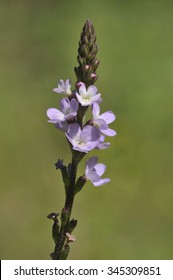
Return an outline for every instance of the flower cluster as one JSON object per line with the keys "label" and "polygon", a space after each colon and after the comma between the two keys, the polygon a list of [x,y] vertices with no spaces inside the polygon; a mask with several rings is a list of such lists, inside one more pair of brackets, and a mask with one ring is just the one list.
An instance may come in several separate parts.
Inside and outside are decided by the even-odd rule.
{"label": "flower cluster", "polygon": [[[60,80],[58,84],[58,87],[53,89],[54,93],[63,94],[65,97],[60,100],[60,110],[53,108],[49,108],[47,111],[47,115],[50,123],[52,123],[59,129],[65,133],[66,138],[70,144],[73,150],[79,153],[86,154],[94,149],[105,149],[109,147],[110,143],[105,141],[105,136],[115,136],[116,132],[112,129],[107,126],[115,120],[115,116],[112,111],[107,111],[101,114],[100,113],[100,108],[99,104],[102,100],[101,95],[98,91],[97,87],[93,85],[86,87],[85,83],[81,82],[77,83],[75,90],[71,90],[71,82],[68,78],[66,81]],[[109,178],[103,179],[101,178],[107,167],[103,164],[97,164],[97,157],[91,157],[86,163],[86,168],[84,176],[85,180],[90,180],[94,186],[99,186],[107,183],[111,180]],[[88,108],[91,108],[92,115],[91,119],[84,122],[85,115]]]}

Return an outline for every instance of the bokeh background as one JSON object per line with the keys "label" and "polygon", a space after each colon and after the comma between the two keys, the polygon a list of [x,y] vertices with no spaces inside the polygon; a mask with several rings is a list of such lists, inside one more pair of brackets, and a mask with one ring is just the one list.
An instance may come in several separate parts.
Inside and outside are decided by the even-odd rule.
{"label": "bokeh background", "polygon": [[[63,134],[47,122],[46,111],[49,107],[59,107],[60,96],[51,93],[60,78],[71,78],[74,86],[76,80],[73,67],[78,65],[76,60],[78,43],[81,31],[86,19],[91,19],[95,27],[99,49],[97,58],[101,61],[98,71],[99,78],[96,84],[103,96],[102,111],[111,110],[116,114],[117,120],[111,127],[117,131],[117,136],[111,139],[111,148],[90,154],[99,156],[99,162],[104,162],[107,166],[106,176],[111,178],[111,183],[96,189],[90,183],[77,195],[72,216],[80,222],[74,232],[77,240],[71,247],[70,259],[173,259],[173,253],[173,77],[173,38],[172,34],[173,20],[173,2],[166,0],[127,1],[109,0],[79,0],[69,1],[52,0],[8,1],[2,0],[0,4],[0,95],[1,133],[0,142],[0,259],[48,259],[53,249],[53,242],[51,238],[51,221],[46,218],[48,213],[61,210],[64,202],[64,192],[60,174],[55,168],[54,164],[58,158],[63,158],[66,164],[70,161],[70,151]],[[84,159],[77,174],[83,175],[85,161]]]}

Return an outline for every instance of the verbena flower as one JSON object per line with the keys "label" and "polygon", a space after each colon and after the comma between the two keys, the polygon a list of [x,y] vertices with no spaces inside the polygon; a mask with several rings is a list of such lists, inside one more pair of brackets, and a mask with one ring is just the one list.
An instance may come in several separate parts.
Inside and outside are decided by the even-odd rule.
{"label": "verbena flower", "polygon": [[109,182],[110,182],[110,178],[106,178],[102,179],[101,177],[105,171],[106,170],[106,166],[102,163],[97,163],[98,159],[97,157],[92,157],[86,162],[85,177],[86,179],[91,181],[92,182],[94,186],[100,186],[105,184]]}
{"label": "verbena flower", "polygon": [[[60,109],[50,108],[47,111],[47,115],[50,123],[52,123],[65,134],[66,138],[70,145],[70,151],[72,155],[72,160],[67,166],[63,164],[63,160],[58,160],[55,165],[56,169],[60,169],[64,184],[65,194],[65,202],[60,218],[57,218],[58,214],[52,213],[47,217],[53,219],[52,236],[55,243],[55,248],[51,256],[53,260],[65,260],[68,256],[70,248],[70,243],[75,241],[75,237],[71,234],[77,224],[77,220],[71,219],[71,214],[73,205],[74,197],[84,186],[89,179],[95,187],[100,186],[110,182],[110,178],[101,178],[107,167],[102,163],[98,163],[98,158],[94,156],[87,160],[85,171],[82,176],[77,177],[78,165],[85,155],[94,149],[105,149],[109,147],[110,143],[105,141],[105,136],[112,136],[116,135],[116,132],[107,126],[115,120],[115,115],[110,110],[100,115],[100,109],[99,104],[102,100],[101,95],[98,91],[97,87],[94,85],[98,77],[96,71],[99,64],[99,61],[96,56],[98,50],[95,31],[91,21],[87,19],[82,31],[79,43],[77,59],[79,65],[74,68],[77,79],[75,85],[75,89],[71,91],[71,83],[70,79],[59,81],[57,87],[52,90],[59,94],[66,95],[66,98],[62,98],[60,102]],[[92,112],[92,119],[89,120],[85,119],[87,115],[86,113],[90,108]]]}
{"label": "verbena flower", "polygon": [[100,108],[98,104],[96,103],[95,102],[92,106],[93,124],[97,125],[102,133],[108,136],[114,136],[116,135],[116,131],[108,127],[108,124],[112,123],[115,119],[115,116],[112,111],[107,111],[104,113],[100,115]]}
{"label": "verbena flower", "polygon": [[78,123],[72,123],[74,124],[70,124],[68,130],[66,134],[66,136],[71,144],[72,144],[74,150],[77,150],[81,152],[87,153],[95,148],[100,142],[100,134],[99,130],[95,127],[94,126],[86,125],[81,131],[81,128]]}
{"label": "verbena flower", "polygon": [[61,111],[55,108],[49,108],[47,111],[47,115],[49,118],[50,119],[49,122],[57,124],[58,123],[72,119],[77,115],[78,107],[78,102],[73,98],[71,101],[67,98],[63,98],[62,100],[61,98],[60,105]]}
{"label": "verbena flower", "polygon": [[100,102],[102,101],[101,96],[100,92],[99,94],[97,89],[98,88],[92,85],[87,88],[89,89],[86,89],[86,87],[84,83],[81,83],[80,87],[79,88],[79,92],[80,93],[76,92],[76,96],[79,103],[83,106],[88,106],[94,103],[95,102]]}
{"label": "verbena flower", "polygon": [[61,94],[66,94],[70,96],[72,94],[71,89],[71,83],[70,79],[68,79],[65,81],[61,79],[58,84],[58,87],[53,89],[54,92]]}

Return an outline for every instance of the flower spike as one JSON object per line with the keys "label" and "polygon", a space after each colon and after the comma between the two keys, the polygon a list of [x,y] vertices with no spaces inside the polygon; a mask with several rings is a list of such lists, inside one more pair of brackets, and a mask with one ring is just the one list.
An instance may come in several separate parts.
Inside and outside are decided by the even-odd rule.
{"label": "flower spike", "polygon": [[87,20],[84,25],[83,29],[79,43],[78,54],[77,58],[79,65],[78,67],[75,67],[75,71],[77,79],[77,82],[81,82],[85,83],[86,87],[87,87],[94,84],[98,77],[96,73],[96,70],[99,64],[100,63],[96,57],[96,56],[98,49],[96,42],[96,36],[94,28],[92,22],[89,20]]}
{"label": "flower spike", "polygon": [[[96,35],[93,25],[90,20],[86,20],[80,38],[77,58],[79,65],[75,68],[75,72],[77,80],[73,91],[70,79],[59,81],[57,87],[52,90],[63,97],[60,101],[60,109],[54,108],[47,109],[48,122],[53,124],[64,133],[65,139],[69,145],[72,158],[71,162],[65,166],[63,159],[56,162],[55,167],[61,174],[65,192],[65,202],[59,218],[55,211],[47,216],[53,221],[52,230],[52,235],[55,245],[53,253],[50,254],[53,260],[66,260],[70,251],[70,246],[76,239],[72,233],[77,225],[77,220],[71,217],[72,210],[75,196],[85,187],[89,179],[95,187],[104,185],[110,182],[110,178],[101,178],[106,170],[106,166],[102,163],[98,163],[98,158],[94,156],[89,158],[86,162],[85,172],[77,178],[78,165],[85,156],[95,149],[99,150],[106,149],[110,146],[110,142],[105,142],[105,136],[115,136],[116,132],[107,126],[115,120],[115,114],[111,111],[107,111],[101,114],[99,105],[102,101],[101,94],[94,84],[98,77],[96,72],[99,62],[96,57],[98,49],[96,42]],[[92,118],[87,120],[87,110],[91,110]]]}

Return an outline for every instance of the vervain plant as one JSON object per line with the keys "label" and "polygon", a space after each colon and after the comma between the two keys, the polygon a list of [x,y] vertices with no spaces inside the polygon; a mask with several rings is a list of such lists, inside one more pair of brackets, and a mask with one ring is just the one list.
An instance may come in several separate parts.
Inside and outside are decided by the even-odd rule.
{"label": "vervain plant", "polygon": [[[90,158],[86,161],[86,167],[83,175],[77,178],[77,169],[80,162],[88,153],[94,149],[105,149],[109,147],[110,143],[105,141],[105,136],[115,136],[116,132],[107,126],[115,120],[115,116],[111,110],[101,114],[99,105],[102,101],[101,95],[94,84],[98,77],[96,72],[99,62],[96,56],[98,50],[96,42],[96,36],[94,28],[90,20],[87,20],[84,26],[79,43],[78,54],[77,58],[79,65],[74,68],[77,79],[74,90],[71,90],[71,83],[70,79],[64,80],[60,80],[57,87],[53,89],[54,92],[64,96],[60,101],[60,110],[53,108],[47,109],[47,114],[50,123],[53,123],[56,128],[62,131],[65,135],[66,139],[69,144],[72,158],[71,163],[67,166],[64,165],[63,160],[59,159],[55,165],[61,172],[65,190],[65,203],[60,216],[56,213],[49,214],[48,218],[53,220],[52,235],[55,245],[54,251],[51,255],[52,260],[58,260],[67,259],[70,248],[69,243],[76,241],[72,233],[77,224],[77,220],[71,218],[71,214],[75,196],[84,186],[89,179],[96,188],[109,182],[110,178],[101,178],[107,167],[102,163],[98,163],[98,158],[94,156]],[[91,119],[85,121],[86,113],[90,108],[93,115]]]}

